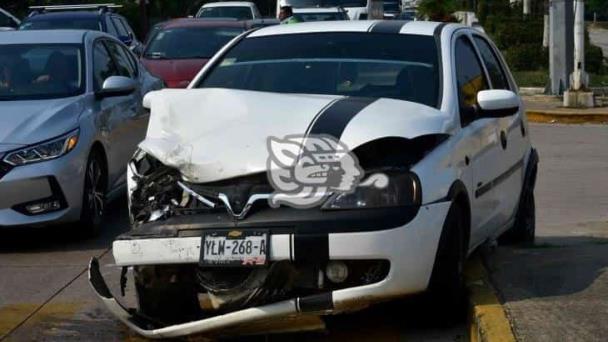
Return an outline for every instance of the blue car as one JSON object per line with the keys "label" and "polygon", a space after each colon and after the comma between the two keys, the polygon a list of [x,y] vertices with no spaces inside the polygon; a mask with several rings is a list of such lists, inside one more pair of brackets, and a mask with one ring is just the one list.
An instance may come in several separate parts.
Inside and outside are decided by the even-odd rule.
{"label": "blue car", "polygon": [[96,5],[74,5],[52,6],[31,6],[32,13],[26,19],[22,21],[19,30],[42,30],[65,29],[92,30],[105,32],[117,38],[131,49],[132,52],[139,54],[142,50],[143,45],[136,37],[133,30],[124,17],[113,12],[112,9],[122,7],[118,5],[106,4],[102,6]]}

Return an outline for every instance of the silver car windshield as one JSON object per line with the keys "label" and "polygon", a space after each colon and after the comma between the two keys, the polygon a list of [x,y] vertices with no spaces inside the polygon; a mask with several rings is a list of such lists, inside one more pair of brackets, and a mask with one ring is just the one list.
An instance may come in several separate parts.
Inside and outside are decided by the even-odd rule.
{"label": "silver car windshield", "polygon": [[29,100],[68,97],[83,93],[85,88],[84,74],[84,60],[81,46],[76,44],[26,44],[22,45],[0,45],[0,101]]}

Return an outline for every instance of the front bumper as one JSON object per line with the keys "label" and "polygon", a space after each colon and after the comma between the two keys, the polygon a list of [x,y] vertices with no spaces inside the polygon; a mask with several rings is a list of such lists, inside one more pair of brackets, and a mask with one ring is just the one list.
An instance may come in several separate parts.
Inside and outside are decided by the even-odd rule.
{"label": "front bumper", "polygon": [[[75,221],[79,219],[82,200],[82,192],[84,180],[84,170],[86,162],[86,157],[81,148],[77,148],[66,155],[56,159],[12,168],[0,178],[0,227],[7,226],[19,226],[28,225],[33,226],[54,223],[65,223]],[[59,210],[34,215],[28,214],[18,208],[25,204],[39,201],[50,198],[59,198],[63,203]]]}
{"label": "front bumper", "polygon": [[[325,234],[327,243],[326,252],[327,260],[389,260],[390,269],[386,277],[379,282],[367,285],[345,288],[317,295],[283,301],[259,307],[241,310],[197,321],[149,330],[142,328],[135,317],[112,297],[94,264],[89,270],[92,285],[106,306],[122,321],[140,334],[150,338],[175,337],[195,333],[200,333],[261,319],[305,313],[337,313],[364,307],[378,301],[423,291],[427,288],[434,264],[437,247],[443,225],[451,202],[442,202],[421,207],[415,218],[406,224],[395,228],[383,230],[331,233]],[[115,241],[113,245],[114,258],[118,266],[176,264],[195,264],[199,262],[201,236],[188,237],[146,238]],[[269,259],[273,261],[289,260],[300,262],[326,247],[311,245],[319,234],[309,235],[302,233],[273,233],[270,238]],[[307,249],[298,251],[299,247]]]}

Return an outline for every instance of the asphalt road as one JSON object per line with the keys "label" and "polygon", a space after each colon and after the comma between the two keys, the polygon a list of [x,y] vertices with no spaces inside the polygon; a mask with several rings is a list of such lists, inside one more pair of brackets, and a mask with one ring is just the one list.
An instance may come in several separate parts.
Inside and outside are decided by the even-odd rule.
{"label": "asphalt road", "polygon": [[[58,341],[74,340],[103,341],[138,340],[140,339],[111,317],[100,305],[87,283],[86,268],[90,256],[97,256],[114,293],[118,293],[118,269],[110,266],[113,262],[110,247],[113,237],[127,229],[125,204],[122,200],[112,204],[102,237],[94,240],[81,239],[74,231],[63,228],[32,229],[0,232],[0,340],[21,341],[37,340]],[[578,233],[587,230],[602,231],[601,220],[605,221],[608,207],[606,168],[608,157],[608,126],[560,126],[532,125],[532,136],[542,156],[537,197],[540,243],[554,243],[553,236],[564,237],[566,244],[580,238],[593,238],[593,235]],[[415,298],[378,306],[360,313],[332,318],[326,322],[326,333],[283,335],[260,339],[275,341],[289,340],[358,341],[465,341],[465,311],[457,322],[443,322],[435,320],[435,312],[444,308],[430,307],[425,299]],[[493,276],[507,299],[516,298],[508,303],[515,319],[526,306],[518,307],[519,289],[531,285],[514,270],[513,263],[525,248],[499,247],[496,253],[490,256],[491,265],[504,268],[505,272],[494,272]],[[583,268],[573,275],[586,274],[593,279],[578,282],[581,288],[591,286],[598,278],[599,265],[591,261],[580,264]],[[133,303],[133,290],[127,287],[126,303]],[[606,286],[599,286],[596,290],[608,293]],[[525,323],[519,330],[524,332],[530,329]],[[570,274],[560,274],[553,277],[569,278]],[[592,239],[587,243],[602,247]],[[534,284],[542,289],[551,285]],[[570,257],[571,264],[576,265],[575,258]],[[551,277],[542,281],[552,282]]]}

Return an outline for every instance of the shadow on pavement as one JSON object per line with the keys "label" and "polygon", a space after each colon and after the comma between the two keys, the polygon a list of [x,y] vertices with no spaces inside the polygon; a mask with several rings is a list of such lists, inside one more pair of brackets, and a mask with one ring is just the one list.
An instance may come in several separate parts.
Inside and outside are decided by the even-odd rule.
{"label": "shadow on pavement", "polygon": [[78,231],[77,225],[58,225],[42,227],[12,227],[0,229],[0,253],[42,253],[52,251],[82,251],[109,248],[113,240],[116,236],[129,229],[126,199],[124,194],[108,204],[106,215],[100,236],[94,237],[87,237]]}

